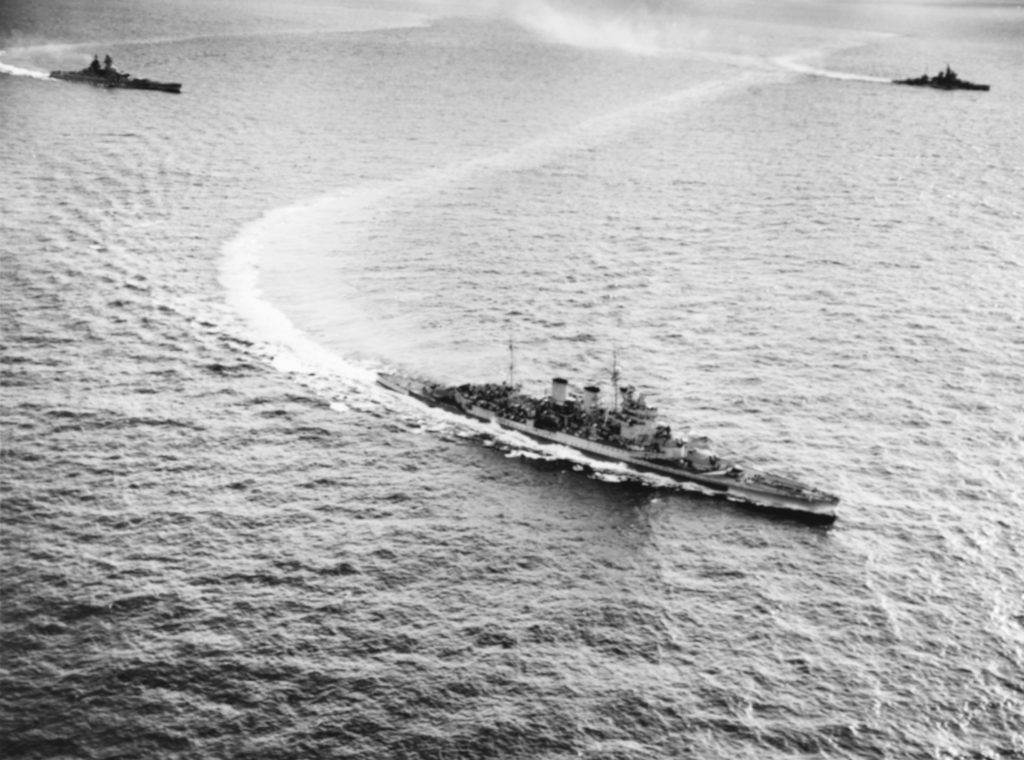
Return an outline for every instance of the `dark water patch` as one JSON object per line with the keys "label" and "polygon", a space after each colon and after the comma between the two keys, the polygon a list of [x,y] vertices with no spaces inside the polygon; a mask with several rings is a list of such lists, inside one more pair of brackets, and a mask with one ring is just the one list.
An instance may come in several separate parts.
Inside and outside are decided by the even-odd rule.
{"label": "dark water patch", "polygon": [[[738,737],[772,750],[789,754],[800,754],[805,756],[826,755],[834,752],[841,747],[829,732],[816,729],[801,730],[796,728],[759,729],[736,722],[730,729]],[[884,748],[870,742],[858,742],[855,747],[848,747],[863,753],[858,757],[886,757]],[[914,747],[912,741],[903,746],[909,757],[927,750],[924,746]]]}
{"label": "dark water patch", "polygon": [[324,409],[329,408],[329,403],[323,398],[312,395],[303,395],[295,393],[283,392],[277,395],[254,395],[246,400],[251,406],[272,405],[285,408],[289,405],[295,405],[304,408],[313,408]]}
{"label": "dark water patch", "polygon": [[[17,630],[9,630],[0,634],[0,644],[5,654],[5,659],[13,665],[18,665],[21,659],[35,660],[38,656],[36,653],[46,651],[48,645],[47,641],[36,632],[25,628]],[[0,680],[0,686],[2,686],[2,680]]]}
{"label": "dark water patch", "polygon": [[112,613],[134,612],[155,606],[159,604],[163,605],[164,599],[155,595],[149,595],[141,594],[137,595],[119,598],[114,600],[109,603],[108,608]]}
{"label": "dark water patch", "polygon": [[540,622],[529,625],[525,630],[525,635],[530,642],[536,644],[559,644],[564,642],[569,631],[562,626],[554,623],[546,622]]}
{"label": "dark water patch", "polygon": [[267,572],[257,572],[255,573],[233,573],[225,575],[218,579],[218,585],[249,585],[274,587],[279,586],[292,586],[298,588],[305,589],[309,587],[308,581],[298,576],[286,574],[275,574]]}
{"label": "dark water patch", "polygon": [[[252,347],[255,345],[253,341],[240,337],[228,335],[220,335],[221,340],[226,344],[232,345],[240,348],[247,349]],[[199,324],[204,327],[211,328],[219,327],[213,323],[200,321]]]}
{"label": "dark water patch", "polygon": [[46,363],[46,358],[28,354],[21,354],[17,353],[10,347],[5,346],[3,349],[2,360],[2,364],[5,368],[9,365],[32,364]]}
{"label": "dark water patch", "polygon": [[683,707],[659,692],[650,694],[634,689],[627,689],[611,693],[602,700],[598,713],[605,716],[609,722],[613,722],[617,729],[624,731],[630,735],[640,735],[652,740],[660,735],[664,737],[680,727],[686,717]]}
{"label": "dark water patch", "polygon": [[726,579],[730,578],[741,579],[747,577],[748,573],[742,570],[729,568],[704,568],[699,572],[700,577],[715,579]]}
{"label": "dark water patch", "polygon": [[233,377],[253,374],[261,370],[255,365],[244,362],[238,362],[233,364],[229,364],[220,362],[214,362],[204,365],[204,369],[211,373],[221,376]]}
{"label": "dark water patch", "polygon": [[324,441],[325,439],[334,440],[333,432],[323,427],[307,426],[297,426],[292,430],[292,434],[304,441]]}
{"label": "dark water patch", "polygon": [[[86,749],[88,743],[71,737],[53,736],[57,731],[33,727],[9,726],[9,730],[0,735],[0,756],[7,758],[83,758],[96,756]],[[11,729],[21,729],[15,734]]]}
{"label": "dark water patch", "polygon": [[0,383],[3,387],[8,389],[17,388],[30,388],[38,385],[38,378],[34,371],[34,367],[45,366],[45,362],[32,362],[32,366],[13,370],[6,368],[0,370]]}
{"label": "dark water patch", "polygon": [[260,411],[259,416],[267,419],[286,418],[290,417],[290,412],[286,409],[270,409],[268,410]]}
{"label": "dark water patch", "polygon": [[814,729],[829,746],[831,751],[839,750],[845,753],[851,753],[856,757],[861,758],[876,757],[881,758],[887,756],[886,745],[884,732],[875,727],[863,723],[841,724],[826,724]]}
{"label": "dark water patch", "polygon": [[49,614],[67,624],[79,623],[92,618],[106,618],[123,621],[144,614],[154,613],[156,617],[163,620],[187,618],[195,612],[195,607],[173,596],[164,596],[149,594],[139,594],[116,598],[106,602],[55,601]]}
{"label": "dark water patch", "polygon": [[350,485],[347,481],[333,477],[319,477],[312,480],[302,482],[297,485],[301,488],[308,489],[332,489],[348,485]]}
{"label": "dark water patch", "polygon": [[[16,337],[21,350],[31,350],[44,354],[49,351],[53,351],[65,346],[73,345],[79,342],[79,337],[69,337],[56,332],[48,332],[43,335],[23,332]],[[32,359],[32,363],[53,366],[63,363],[61,359],[56,357],[43,355]],[[46,349],[46,351],[38,352],[40,348]]]}
{"label": "dark water patch", "polygon": [[45,411],[46,416],[62,419],[76,419],[95,416],[95,413],[83,412],[78,410],[66,409],[50,409]]}
{"label": "dark water patch", "polygon": [[57,434],[72,432],[83,432],[91,430],[121,430],[129,428],[143,428],[147,427],[172,428],[195,431],[204,431],[204,427],[196,422],[186,419],[167,417],[136,416],[127,414],[115,409],[93,410],[79,410],[57,409],[46,412],[47,416],[61,420],[69,420],[67,424],[54,424],[50,432]]}
{"label": "dark water patch", "polygon": [[0,460],[7,460],[31,463],[42,461],[47,458],[40,453],[28,450],[6,446],[0,447]]}
{"label": "dark water patch", "polygon": [[86,484],[80,487],[50,487],[41,489],[40,493],[43,497],[43,502],[71,504],[84,504],[100,502],[103,497]]}
{"label": "dark water patch", "polygon": [[611,658],[625,660],[642,660],[656,664],[680,649],[680,645],[667,635],[662,622],[637,624],[626,622],[626,616],[615,613],[611,618],[587,616],[581,611],[580,620],[562,617],[557,620],[532,623],[522,628],[522,633],[514,636],[507,634],[498,638],[499,642],[507,640],[513,642],[523,641],[532,645],[549,645],[586,647]]}
{"label": "dark water patch", "polygon": [[342,561],[330,567],[322,569],[318,571],[321,575],[330,576],[339,576],[358,575],[362,572],[357,565],[347,561]]}
{"label": "dark water patch", "polygon": [[571,729],[566,729],[574,723],[558,710],[543,711],[539,706],[532,714],[506,717],[502,712],[495,712],[490,720],[484,723],[477,722],[453,725],[443,736],[432,730],[412,730],[400,733],[385,744],[390,756],[407,760],[423,760],[440,757],[467,760],[474,758],[522,758],[572,756],[578,753],[578,742]]}
{"label": "dark water patch", "polygon": [[399,630],[374,629],[366,629],[361,627],[341,625],[338,629],[339,633],[347,638],[348,648],[354,655],[379,655],[387,653],[406,655],[424,650],[424,644],[416,635]]}
{"label": "dark water patch", "polygon": [[60,612],[60,615],[66,623],[75,623],[88,618],[96,616],[105,616],[111,611],[109,606],[100,604],[71,602],[64,605]]}
{"label": "dark water patch", "polygon": [[483,626],[468,626],[461,631],[462,635],[470,639],[477,648],[496,647],[504,649],[514,648],[518,642],[518,637],[511,632],[502,629],[496,624],[490,624]]}
{"label": "dark water patch", "polygon": [[195,431],[203,431],[207,428],[202,425],[189,421],[179,419],[165,418],[137,417],[126,417],[120,424],[127,426],[144,426],[179,428]]}

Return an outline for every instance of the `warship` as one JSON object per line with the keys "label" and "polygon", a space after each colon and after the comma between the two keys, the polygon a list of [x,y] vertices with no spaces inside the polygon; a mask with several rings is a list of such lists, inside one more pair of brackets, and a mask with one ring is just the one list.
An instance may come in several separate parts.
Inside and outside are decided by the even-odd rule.
{"label": "warship", "polygon": [[108,54],[102,66],[96,56],[88,67],[79,71],[51,71],[49,77],[57,79],[80,83],[85,83],[100,87],[113,88],[152,90],[161,91],[179,94],[182,86],[180,83],[169,83],[159,82],[144,78],[136,78],[113,67],[112,60]]}
{"label": "warship", "polygon": [[962,79],[947,65],[946,69],[933,77],[925,74],[919,77],[900,80],[893,80],[893,83],[898,84],[948,90],[960,89],[965,90],[986,91],[990,90],[990,86],[986,84],[976,84]]}
{"label": "warship", "polygon": [[788,477],[763,471],[717,456],[707,436],[691,434],[677,438],[634,386],[620,386],[617,368],[611,373],[615,400],[609,405],[602,403],[599,386],[591,385],[573,392],[565,378],[553,378],[549,396],[535,397],[524,394],[516,383],[511,365],[508,382],[450,385],[388,373],[379,373],[378,384],[387,389],[411,397],[427,405],[496,425],[503,429],[517,432],[539,442],[567,446],[590,457],[624,464],[634,471],[668,477],[676,481],[696,485],[705,491],[738,502],[818,522],[834,522],[839,497]]}

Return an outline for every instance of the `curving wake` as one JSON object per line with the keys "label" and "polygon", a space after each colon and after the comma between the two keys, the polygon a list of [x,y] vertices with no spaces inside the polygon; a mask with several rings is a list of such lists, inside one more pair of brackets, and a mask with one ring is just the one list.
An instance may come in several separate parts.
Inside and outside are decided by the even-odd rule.
{"label": "curving wake", "polygon": [[816,68],[800,62],[793,56],[783,56],[772,59],[773,63],[787,70],[803,74],[846,81],[859,81],[877,83],[891,83],[892,80],[888,78]]}

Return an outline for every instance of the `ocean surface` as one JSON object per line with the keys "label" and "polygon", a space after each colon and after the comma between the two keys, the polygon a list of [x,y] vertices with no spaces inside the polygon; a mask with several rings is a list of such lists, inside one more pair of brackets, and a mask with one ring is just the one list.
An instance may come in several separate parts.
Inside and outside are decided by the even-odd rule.
{"label": "ocean surface", "polygon": [[[643,760],[654,758],[1024,758],[1024,201],[1024,11],[1015,3],[690,3],[542,0],[509,4],[13,0],[0,9],[0,302],[2,312],[0,754],[5,758],[265,758]],[[387,393],[373,382],[379,370],[459,382],[504,379],[513,339],[518,381],[540,394],[555,375],[608,385],[612,363],[677,425],[709,434],[723,452],[839,493],[839,519],[829,528],[779,518],[518,439]],[[182,94],[98,89],[47,79],[50,69],[78,69],[108,52],[122,71],[183,85]],[[949,65],[992,91],[946,93],[886,83]]]}

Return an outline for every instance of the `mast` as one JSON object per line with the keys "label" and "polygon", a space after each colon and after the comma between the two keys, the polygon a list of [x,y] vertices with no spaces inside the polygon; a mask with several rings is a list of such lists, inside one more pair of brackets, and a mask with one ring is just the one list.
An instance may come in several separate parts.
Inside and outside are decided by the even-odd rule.
{"label": "mast", "polygon": [[514,388],[515,384],[515,366],[514,345],[513,340],[510,336],[508,343],[509,353],[509,369],[508,380],[509,386]]}
{"label": "mast", "polygon": [[620,377],[617,365],[617,349],[613,348],[613,365],[611,375],[611,380],[613,388],[613,411],[618,411],[619,403],[618,399],[619,389],[619,383]]}

